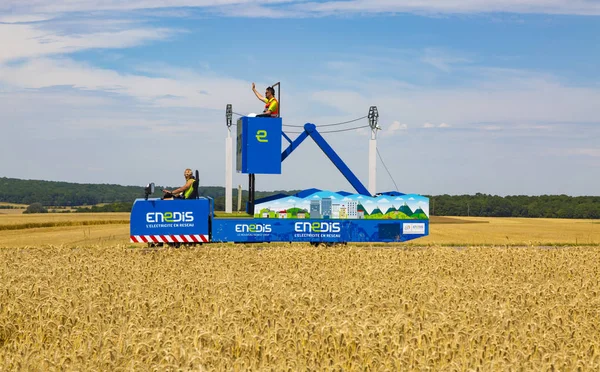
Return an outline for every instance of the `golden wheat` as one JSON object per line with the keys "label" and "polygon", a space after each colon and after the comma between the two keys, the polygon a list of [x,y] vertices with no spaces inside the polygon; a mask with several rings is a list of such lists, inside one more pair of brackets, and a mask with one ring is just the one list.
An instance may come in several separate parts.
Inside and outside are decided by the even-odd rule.
{"label": "golden wheat", "polygon": [[9,225],[18,225],[30,223],[51,223],[90,221],[100,221],[129,220],[130,214],[128,213],[48,213],[44,214],[31,214],[9,215],[0,215],[0,226]]}
{"label": "golden wheat", "polygon": [[600,247],[538,248],[366,248],[354,247],[316,248],[305,245],[264,245],[249,246],[215,245],[194,249],[132,249],[127,246],[21,248],[0,250],[0,370],[267,370],[426,370],[568,370],[600,368],[600,265]]}

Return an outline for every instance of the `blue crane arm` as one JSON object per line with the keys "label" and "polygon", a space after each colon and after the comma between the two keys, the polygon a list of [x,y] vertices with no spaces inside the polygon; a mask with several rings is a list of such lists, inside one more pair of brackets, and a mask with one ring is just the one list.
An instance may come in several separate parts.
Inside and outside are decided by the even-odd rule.
{"label": "blue crane arm", "polygon": [[350,183],[359,194],[372,196],[367,189],[354,174],[322,136],[317,130],[315,125],[307,122],[304,126],[304,130],[295,140],[291,142],[287,149],[284,150],[281,157],[282,163],[309,135]]}
{"label": "blue crane arm", "polygon": [[282,131],[282,133],[286,139],[290,142],[290,144],[286,150],[284,150],[281,156],[281,162],[283,162],[300,144],[307,138],[309,134],[307,131],[303,131],[294,141],[290,141],[288,137]]}

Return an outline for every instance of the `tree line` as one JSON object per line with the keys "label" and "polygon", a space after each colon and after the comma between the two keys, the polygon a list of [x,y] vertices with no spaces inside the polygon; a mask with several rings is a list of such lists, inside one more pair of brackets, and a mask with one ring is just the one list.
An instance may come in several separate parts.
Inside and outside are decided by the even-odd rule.
{"label": "tree line", "polygon": [[[575,197],[566,195],[518,196],[501,196],[478,193],[474,195],[430,195],[430,214],[442,216],[512,217],[553,218],[578,218],[593,219],[600,218],[600,196],[581,196]],[[27,204],[39,203],[43,206],[63,207],[76,207],[75,212],[130,212],[134,199],[144,197],[143,187],[108,184],[82,184],[62,182],[17,179],[0,177],[0,202]],[[198,195],[213,197],[216,210],[225,210],[225,188],[216,186],[200,186]],[[278,190],[276,191],[256,191],[256,199],[276,194],[292,195],[300,190]],[[170,187],[156,186],[156,192],[149,197],[161,197],[163,188],[174,188]],[[244,209],[248,198],[248,191],[242,191],[242,209]],[[237,210],[237,191],[233,190],[233,209]],[[96,205],[106,203],[102,206]]]}
{"label": "tree line", "polygon": [[[36,180],[28,180],[0,177],[0,202],[30,205],[37,202],[44,207],[75,207],[75,212],[130,212],[134,199],[144,197],[144,188],[140,186],[126,186],[111,184],[84,184]],[[199,186],[199,195],[214,198],[215,210],[225,210],[225,187],[211,186]],[[277,190],[275,191],[256,191],[256,199],[281,193],[290,195],[301,190]],[[162,197],[162,189],[173,189],[178,187],[155,186],[155,194],[148,196],[153,199]],[[242,208],[244,211],[248,196],[248,191],[242,190]],[[237,210],[237,189],[233,193],[234,210]],[[97,204],[106,204],[101,206]]]}
{"label": "tree line", "polygon": [[559,218],[595,219],[600,218],[600,196],[581,196],[575,197],[566,195],[518,196],[499,196],[478,193],[474,195],[448,195],[430,196],[430,211],[432,215],[449,216],[503,217]]}

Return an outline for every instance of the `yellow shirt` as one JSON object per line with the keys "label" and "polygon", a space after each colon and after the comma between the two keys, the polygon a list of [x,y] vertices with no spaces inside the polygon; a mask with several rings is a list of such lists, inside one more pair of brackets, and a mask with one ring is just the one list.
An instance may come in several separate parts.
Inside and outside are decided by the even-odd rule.
{"label": "yellow shirt", "polygon": [[264,98],[264,100],[262,100],[266,103],[265,107],[265,111],[267,110],[271,112],[273,115],[277,115],[278,113],[278,103],[274,96],[270,99]]}

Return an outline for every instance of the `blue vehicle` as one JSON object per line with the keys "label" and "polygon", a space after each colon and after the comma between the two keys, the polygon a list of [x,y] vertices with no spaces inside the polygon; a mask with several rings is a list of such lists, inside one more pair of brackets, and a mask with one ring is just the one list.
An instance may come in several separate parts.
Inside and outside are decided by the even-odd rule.
{"label": "blue vehicle", "polygon": [[[135,201],[132,209],[130,223],[130,241],[136,243],[146,243],[150,246],[168,245],[173,246],[202,244],[216,242],[248,243],[253,242],[309,242],[316,245],[355,242],[402,242],[429,235],[429,200],[421,195],[391,192],[372,195],[329,145],[317,130],[314,124],[308,123],[304,125],[304,130],[295,140],[291,140],[282,130],[281,118],[258,118],[242,117],[237,123],[237,163],[238,171],[249,174],[250,195],[246,210],[251,218],[215,218],[213,200],[207,196],[189,200],[164,200],[147,197],[155,192],[152,183],[146,189],[146,196]],[[346,178],[355,189],[357,193],[337,192],[314,189],[305,190],[295,195],[276,195],[258,200],[254,198],[255,174],[280,174],[282,162],[308,137],[312,138]],[[282,153],[282,137],[290,143]]]}

